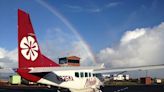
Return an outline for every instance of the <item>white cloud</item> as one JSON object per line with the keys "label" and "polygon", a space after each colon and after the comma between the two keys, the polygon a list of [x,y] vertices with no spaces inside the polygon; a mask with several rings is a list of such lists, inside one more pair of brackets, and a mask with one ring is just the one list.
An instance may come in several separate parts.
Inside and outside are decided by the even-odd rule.
{"label": "white cloud", "polygon": [[140,37],[144,35],[145,33],[145,29],[143,28],[139,29],[135,29],[134,31],[127,31],[124,36],[123,36],[121,40],[121,44],[125,44]]}
{"label": "white cloud", "polygon": [[0,59],[5,57],[6,51],[5,49],[1,48],[0,49]]}
{"label": "white cloud", "polygon": [[111,8],[111,7],[115,7],[121,4],[121,2],[111,2],[107,4],[106,7]]}
{"label": "white cloud", "polygon": [[18,61],[18,49],[15,49],[7,52],[7,57],[11,60],[17,63]]}
{"label": "white cloud", "polygon": [[72,5],[65,4],[66,7],[70,9],[72,10],[70,11],[76,12],[80,12],[84,10],[84,8],[80,6]]}
{"label": "white cloud", "polygon": [[103,11],[103,9],[101,8],[97,8],[99,7],[95,8],[86,9],[86,11],[91,12],[92,12],[96,13],[97,11],[97,13]]}
{"label": "white cloud", "polygon": [[99,6],[95,4],[87,5],[86,6],[74,5],[65,4],[65,6],[69,9],[71,10],[69,11],[78,12],[85,12],[98,13],[104,11],[106,9],[115,7],[121,4],[121,2],[111,2],[109,3],[108,3],[104,5]]}
{"label": "white cloud", "polygon": [[94,58],[91,51],[88,48],[87,44],[83,41],[78,39],[72,32],[68,31],[64,31],[58,28],[53,29],[47,30],[47,33],[45,41],[42,42],[41,47],[44,54],[55,61],[58,62],[58,58],[68,56],[79,56],[81,59],[81,64],[84,65],[90,65],[94,64]]}
{"label": "white cloud", "polygon": [[3,48],[0,48],[0,65],[1,67],[5,67],[16,68],[18,64],[18,58],[17,53],[17,49],[16,49],[9,51]]}
{"label": "white cloud", "polygon": [[111,67],[121,67],[145,65],[160,64],[164,64],[164,56],[163,58],[164,52],[164,40],[163,42],[164,36],[164,23],[161,23],[161,24],[152,28],[138,28],[134,30],[125,32],[125,33],[120,41],[120,42],[121,43],[114,47],[110,47],[103,49],[98,53],[97,58],[100,63],[104,62],[106,66]]}
{"label": "white cloud", "polygon": [[92,6],[86,7],[82,6],[84,7],[76,5],[64,5],[69,9],[71,10],[69,11],[76,12],[100,12],[104,9],[103,8],[97,7],[94,6],[93,8]]}

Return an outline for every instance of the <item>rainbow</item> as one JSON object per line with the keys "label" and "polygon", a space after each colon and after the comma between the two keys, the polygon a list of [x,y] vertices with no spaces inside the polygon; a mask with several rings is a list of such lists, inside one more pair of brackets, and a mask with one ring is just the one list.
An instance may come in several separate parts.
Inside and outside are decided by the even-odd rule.
{"label": "rainbow", "polygon": [[57,9],[53,7],[47,3],[41,0],[36,0],[37,4],[38,3],[49,10],[52,14],[59,18],[69,29],[77,38],[78,40],[82,42],[82,45],[84,49],[86,52],[86,53],[95,65],[96,63],[97,65],[95,57],[91,49],[90,50],[90,46],[86,43],[82,37],[78,32],[72,25],[60,12],[56,10]]}

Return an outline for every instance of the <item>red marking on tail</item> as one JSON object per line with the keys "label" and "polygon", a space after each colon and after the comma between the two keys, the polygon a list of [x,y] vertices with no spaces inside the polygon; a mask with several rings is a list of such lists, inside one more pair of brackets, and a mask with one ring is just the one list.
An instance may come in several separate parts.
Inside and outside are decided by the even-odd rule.
{"label": "red marking on tail", "polygon": [[18,50],[19,60],[18,58],[19,62],[19,68],[23,68],[36,67],[49,67],[60,66],[54,62],[43,55],[41,53],[38,42],[36,38],[36,36],[33,29],[29,14],[19,9],[18,10]]}
{"label": "red marking on tail", "polygon": [[34,74],[27,73],[31,70],[29,69],[17,69],[17,71],[21,77],[22,77],[27,80],[34,82],[36,82],[41,79],[41,77],[33,75]]}

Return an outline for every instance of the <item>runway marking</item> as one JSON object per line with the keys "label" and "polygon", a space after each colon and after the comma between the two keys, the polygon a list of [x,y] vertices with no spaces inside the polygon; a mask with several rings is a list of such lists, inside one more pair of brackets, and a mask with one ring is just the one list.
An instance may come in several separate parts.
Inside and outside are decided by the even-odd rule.
{"label": "runway marking", "polygon": [[112,92],[120,92],[124,91],[128,89],[128,87],[123,88]]}

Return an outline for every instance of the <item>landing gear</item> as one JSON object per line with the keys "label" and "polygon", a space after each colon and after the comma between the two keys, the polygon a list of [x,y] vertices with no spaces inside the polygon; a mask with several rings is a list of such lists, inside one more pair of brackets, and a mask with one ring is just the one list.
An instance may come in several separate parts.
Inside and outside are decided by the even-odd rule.
{"label": "landing gear", "polygon": [[58,87],[57,92],[71,92],[69,89],[65,88],[59,88]]}
{"label": "landing gear", "polygon": [[102,92],[102,90],[100,89],[95,89],[94,92]]}
{"label": "landing gear", "polygon": [[104,92],[102,91],[103,87],[103,86],[98,87],[100,88],[95,89],[95,92]]}
{"label": "landing gear", "polygon": [[100,89],[99,92],[102,92]]}

